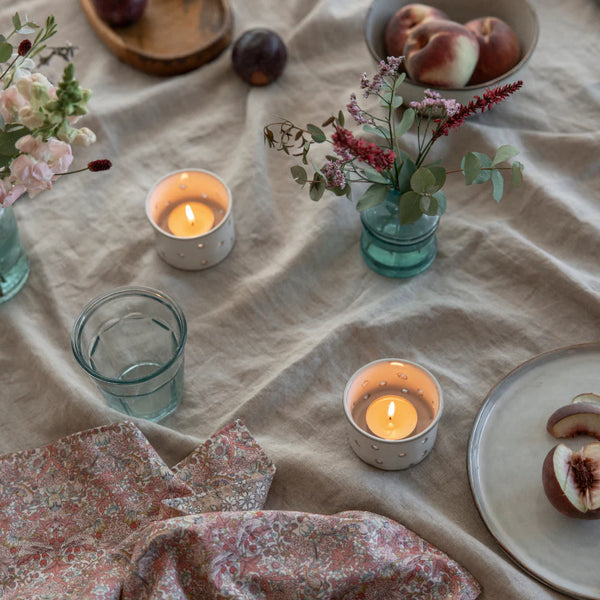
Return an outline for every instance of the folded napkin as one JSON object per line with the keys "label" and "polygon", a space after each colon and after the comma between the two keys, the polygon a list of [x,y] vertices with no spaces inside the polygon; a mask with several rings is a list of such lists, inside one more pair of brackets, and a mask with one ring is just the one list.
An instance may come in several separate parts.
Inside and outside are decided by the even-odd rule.
{"label": "folded napkin", "polygon": [[328,516],[297,512],[261,510],[276,469],[240,420],[218,432],[175,467],[168,468],[134,424],[126,422],[82,432],[43,447],[0,457],[0,597],[4,600],[73,598],[84,600],[158,600],[211,599],[276,600],[311,599],[367,600],[384,599],[472,600],[479,595],[479,585],[466,570],[419,536],[390,519],[367,512],[346,512]]}

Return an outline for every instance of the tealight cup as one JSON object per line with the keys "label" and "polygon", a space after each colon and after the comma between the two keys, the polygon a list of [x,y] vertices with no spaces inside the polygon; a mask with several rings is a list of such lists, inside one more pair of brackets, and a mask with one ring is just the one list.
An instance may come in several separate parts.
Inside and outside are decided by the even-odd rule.
{"label": "tealight cup", "polygon": [[111,290],[88,303],[77,318],[72,329],[71,344],[75,358],[96,384],[110,407],[131,416],[158,422],[175,410],[181,402],[184,384],[184,349],[187,333],[186,319],[181,309],[175,301],[161,291],[140,287],[123,287]]}
{"label": "tealight cup", "polygon": [[220,263],[231,251],[235,242],[235,235],[233,221],[231,192],[225,182],[214,173],[201,169],[183,169],[169,174],[159,180],[150,190],[146,198],[146,215],[156,233],[156,242],[158,255],[170,265],[183,270],[202,270]]}
{"label": "tealight cup", "polygon": [[[361,460],[375,467],[386,470],[403,470],[418,464],[431,452],[436,438],[438,425],[443,409],[443,394],[438,381],[427,369],[415,363],[402,359],[387,358],[374,361],[362,367],[349,379],[344,392],[343,403],[347,424],[348,440],[352,449]],[[382,402],[396,406],[396,413],[378,410]],[[411,422],[406,426],[401,419],[407,419]],[[369,428],[369,421],[371,426],[379,435]],[[393,436],[404,436],[396,440]]]}

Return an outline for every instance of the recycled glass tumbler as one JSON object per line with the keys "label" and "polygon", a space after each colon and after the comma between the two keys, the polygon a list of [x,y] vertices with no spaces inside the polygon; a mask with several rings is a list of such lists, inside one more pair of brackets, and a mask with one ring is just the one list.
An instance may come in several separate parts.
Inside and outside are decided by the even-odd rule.
{"label": "recycled glass tumbler", "polygon": [[128,415],[157,422],[170,414],[178,407],[182,399],[184,383],[184,350],[187,333],[187,324],[182,310],[174,300],[162,292],[145,287],[122,287],[107,292],[88,303],[75,321],[71,335],[72,350],[77,361],[90,376],[100,390],[109,406]]}

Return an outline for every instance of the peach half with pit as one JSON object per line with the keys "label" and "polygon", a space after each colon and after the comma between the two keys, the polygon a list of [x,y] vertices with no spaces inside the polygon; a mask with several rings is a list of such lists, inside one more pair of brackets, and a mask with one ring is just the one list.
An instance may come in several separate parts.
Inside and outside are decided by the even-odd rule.
{"label": "peach half with pit", "polygon": [[552,505],[563,515],[579,519],[600,519],[600,442],[592,442],[579,451],[574,451],[564,444],[558,444],[549,452],[544,461],[542,473],[542,478],[545,494]]}
{"label": "peach half with pit", "polygon": [[474,34],[461,24],[452,21],[436,20],[430,20],[412,29],[407,39],[404,50],[406,70],[410,78],[418,82],[437,88],[459,88],[465,86],[471,78],[479,57],[479,44]]}
{"label": "peach half with pit", "polygon": [[407,38],[410,32],[419,25],[427,21],[435,19],[449,20],[448,15],[441,10],[430,6],[426,4],[416,3],[408,4],[396,11],[387,23],[385,31],[385,45],[388,56],[404,56],[404,49]]}
{"label": "peach half with pit", "polygon": [[489,16],[474,19],[465,23],[465,27],[474,34],[479,44],[479,57],[469,84],[480,84],[491,80],[507,72],[518,63],[520,56],[520,48],[519,41],[513,29],[504,21],[496,17]]}

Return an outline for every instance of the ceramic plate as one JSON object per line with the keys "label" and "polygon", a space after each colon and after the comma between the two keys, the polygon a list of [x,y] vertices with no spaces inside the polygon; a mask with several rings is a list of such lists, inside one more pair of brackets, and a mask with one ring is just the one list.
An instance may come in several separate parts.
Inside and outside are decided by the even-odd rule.
{"label": "ceramic plate", "polygon": [[598,567],[598,554],[600,535],[600,521],[584,521],[565,517],[553,508],[544,494],[541,477],[543,461],[547,453],[561,441],[576,450],[595,439],[586,437],[558,441],[546,431],[547,418],[559,407],[568,403],[579,394],[589,392],[600,393],[600,344],[586,344],[555,350],[533,358],[515,369],[490,391],[476,420],[468,447],[468,468],[471,487],[476,505],[488,529],[511,558],[530,574],[552,588],[576,598],[600,600],[600,571]]}

